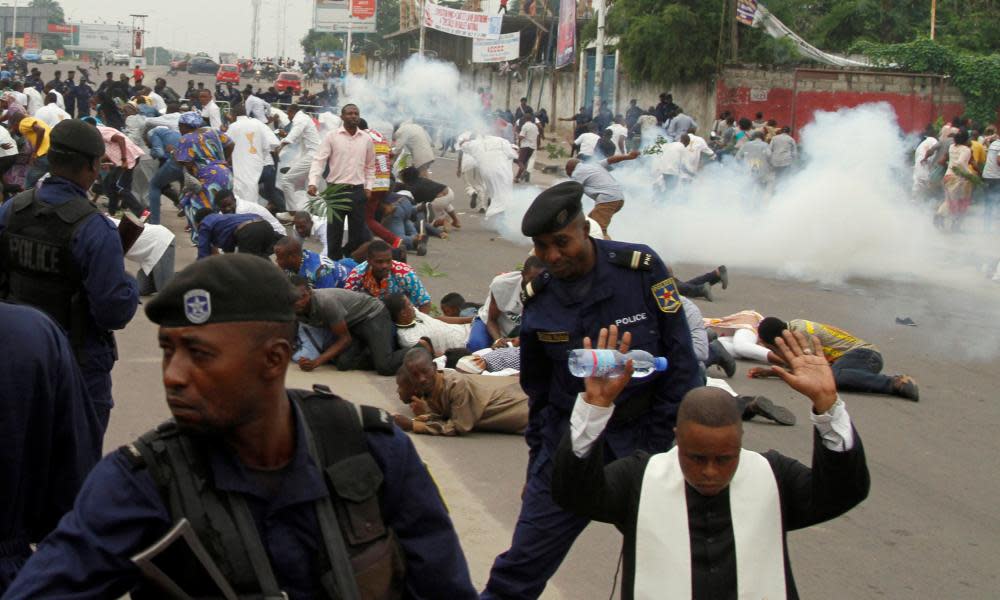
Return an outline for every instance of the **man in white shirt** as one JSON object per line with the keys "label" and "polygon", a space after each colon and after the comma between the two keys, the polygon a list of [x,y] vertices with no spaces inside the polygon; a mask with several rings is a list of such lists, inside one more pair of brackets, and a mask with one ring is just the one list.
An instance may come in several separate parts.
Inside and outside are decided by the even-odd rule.
{"label": "man in white shirt", "polygon": [[232,158],[234,189],[238,197],[246,201],[263,205],[259,192],[259,183],[265,166],[273,163],[272,152],[281,144],[272,130],[262,122],[247,116],[243,105],[234,105],[231,110],[231,116],[235,119],[227,130],[227,134],[234,144]]}
{"label": "man in white shirt", "polygon": [[51,92],[46,97],[46,104],[35,112],[34,117],[44,122],[51,128],[61,121],[72,118],[67,112],[59,107],[56,102],[55,93]]}
{"label": "man in white shirt", "polygon": [[[175,267],[175,236],[167,227],[147,222],[143,225],[143,229],[138,238],[125,255],[126,259],[139,265],[140,269],[136,274],[140,295],[147,296],[162,290],[174,275]],[[117,228],[119,224],[119,219],[107,217]]]}
{"label": "man in white shirt", "polygon": [[266,208],[255,202],[246,201],[233,193],[232,191],[223,189],[215,193],[214,200],[215,204],[222,214],[252,214],[260,217],[268,223],[276,233],[282,236],[288,235],[286,229]]}
{"label": "man in white shirt", "polygon": [[463,151],[465,155],[474,159],[477,164],[486,192],[486,197],[483,201],[483,206],[487,207],[486,217],[491,217],[504,211],[513,194],[512,161],[517,158],[517,152],[511,143],[505,139],[497,136],[488,135],[478,137],[464,144]]}
{"label": "man in white shirt", "polygon": [[255,95],[244,91],[245,102],[244,100],[246,115],[247,116],[266,124],[269,120],[271,107],[270,104]]}
{"label": "man in white shirt", "polygon": [[29,86],[26,88],[22,88],[23,84],[20,82],[15,82],[14,87],[17,92],[19,88],[23,90],[22,95],[25,97],[26,101],[25,107],[29,115],[35,116],[34,115],[44,104],[44,100],[40,92],[33,86]]}
{"label": "man in white shirt", "polygon": [[522,180],[522,178],[527,179],[527,169],[529,162],[537,147],[539,132],[538,128],[534,121],[533,112],[529,107],[524,114],[523,119],[518,136],[519,149],[518,160],[519,169],[514,178],[515,183]]}
{"label": "man in white shirt", "polygon": [[653,173],[657,176],[655,185],[664,191],[672,190],[681,180],[686,171],[685,159],[687,155],[687,150],[684,140],[689,139],[685,136],[679,141],[665,143],[660,146],[660,153],[655,156],[652,162]]}
{"label": "man in white shirt", "polygon": [[13,139],[9,131],[6,127],[0,127],[0,178],[17,162],[18,156],[18,151],[16,143]]}
{"label": "man in white shirt", "polygon": [[179,106],[175,104],[168,108],[169,112],[157,117],[150,117],[146,119],[146,124],[148,128],[152,128],[160,126],[166,127],[174,131],[179,131],[179,121],[181,114],[179,111]]}
{"label": "man in white shirt", "polygon": [[304,244],[305,240],[313,240],[319,244],[321,257],[328,257],[327,226],[326,219],[316,216],[304,211],[299,211],[294,214],[292,229],[289,234],[291,237]]}
{"label": "man in white shirt", "polygon": [[625,120],[623,116],[619,115],[615,118],[615,122],[606,129],[611,130],[611,140],[615,146],[615,155],[622,155],[627,153],[625,143],[628,137],[628,129],[625,125]]}
{"label": "man in white shirt", "polygon": [[[551,482],[553,500],[568,511],[585,518],[615,524],[625,536],[622,598],[798,598],[788,556],[786,532],[819,524],[846,513],[866,498],[871,485],[862,442],[838,393],[835,381],[818,339],[785,331],[778,347],[786,368],[778,368],[779,375],[789,386],[810,399],[814,431],[811,469],[773,450],[762,454],[743,449],[742,413],[727,391],[706,386],[688,391],[677,410],[674,449],[650,455],[639,453],[604,464],[606,441],[601,437],[614,412],[624,410],[613,402],[631,379],[631,367],[619,378],[587,378],[570,417],[570,429],[555,456]],[[628,351],[628,333],[619,347],[616,327],[601,331],[596,348]]]}
{"label": "man in white shirt", "polygon": [[688,142],[686,149],[687,153],[684,162],[685,170],[688,178],[693,178],[700,170],[703,160],[712,160],[715,156],[715,152],[711,149],[703,138],[693,133],[687,133]]}
{"label": "man in white shirt", "polygon": [[26,94],[22,90],[18,90],[16,87],[9,91],[14,97],[17,102],[23,106],[27,106],[28,98]]}
{"label": "man in white shirt", "polygon": [[482,177],[480,173],[476,159],[470,154],[465,151],[464,146],[475,138],[471,131],[465,131],[456,138],[455,146],[458,152],[458,163],[456,175],[464,180],[466,193],[470,200],[470,208],[475,209],[481,199],[483,207],[479,210],[484,213],[487,197]]}
{"label": "man in white shirt", "polygon": [[221,111],[214,99],[211,90],[207,89],[202,89],[199,94],[199,99],[202,107],[201,112],[202,117],[208,121],[211,128],[221,131],[223,126]]}
{"label": "man in white shirt", "polygon": [[423,313],[415,309],[406,294],[395,293],[387,296],[384,301],[391,318],[396,325],[397,337],[400,347],[408,348],[418,345],[424,337],[430,340],[434,356],[440,356],[447,350],[455,348],[465,348],[469,337],[472,317],[434,317]]}
{"label": "man in white shirt", "polygon": [[158,115],[162,115],[166,114],[167,110],[166,102],[163,97],[150,88],[147,87],[143,89],[143,93],[149,101],[149,104],[156,110]]}
{"label": "man in white shirt", "polygon": [[305,199],[301,193],[306,186],[313,160],[321,142],[317,128],[311,117],[299,108],[299,104],[293,104],[288,107],[287,113],[291,120],[291,130],[281,142],[278,150],[279,154],[290,146],[295,145],[299,155],[283,174],[279,186],[284,195],[287,212],[292,213],[305,206]]}
{"label": "man in white shirt", "polygon": [[424,128],[418,124],[412,122],[408,122],[401,125],[393,134],[393,156],[399,156],[405,147],[412,157],[412,166],[417,167],[422,177],[426,177],[429,169],[434,160],[433,146],[429,136]]}
{"label": "man in white shirt", "polygon": [[580,160],[587,160],[595,154],[597,144],[600,140],[600,136],[594,131],[594,125],[591,123],[589,131],[583,133],[574,140],[573,149]]}

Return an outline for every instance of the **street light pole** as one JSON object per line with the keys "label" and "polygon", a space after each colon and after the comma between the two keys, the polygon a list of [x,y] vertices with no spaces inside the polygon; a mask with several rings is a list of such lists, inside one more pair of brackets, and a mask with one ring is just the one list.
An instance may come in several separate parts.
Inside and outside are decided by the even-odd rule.
{"label": "street light pole", "polygon": [[16,21],[17,17],[17,9],[18,5],[17,0],[14,0],[13,7],[12,30],[12,45],[15,49],[17,46],[16,39],[17,25]]}
{"label": "street light pole", "polygon": [[419,0],[421,8],[419,18],[419,46],[418,53],[421,57],[424,55],[425,43],[425,17],[424,13],[426,0]]}
{"label": "street light pole", "polygon": [[602,101],[603,69],[605,46],[605,26],[606,4],[605,0],[599,0],[596,2],[597,16],[597,30],[595,56],[594,83],[594,93],[592,109],[595,116],[599,110],[598,106]]}
{"label": "street light pole", "polygon": [[933,40],[935,39],[936,13],[936,0],[931,0],[931,6],[930,21],[931,19],[930,28],[930,39]]}

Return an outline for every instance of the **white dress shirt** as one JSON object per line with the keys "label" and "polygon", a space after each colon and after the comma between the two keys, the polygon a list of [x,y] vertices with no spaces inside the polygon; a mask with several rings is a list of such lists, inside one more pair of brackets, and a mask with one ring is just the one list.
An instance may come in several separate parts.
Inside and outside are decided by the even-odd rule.
{"label": "white dress shirt", "polygon": [[167,108],[166,103],[162,96],[154,91],[150,91],[147,97],[151,103],[153,107],[159,115],[165,115]]}
{"label": "white dress shirt", "polygon": [[[584,399],[584,394],[580,392],[575,403],[570,422],[571,442],[574,454],[580,459],[588,456],[613,414],[615,406],[601,407],[589,404]],[[818,415],[811,412],[811,419],[826,448],[836,452],[846,452],[853,448],[854,444],[852,424],[844,402],[839,396],[827,412]]]}
{"label": "white dress shirt", "polygon": [[27,104],[24,105],[29,115],[35,116],[34,115],[44,104],[44,100],[40,92],[32,86],[26,86],[23,94],[27,100]]}
{"label": "white dress shirt", "polygon": [[[270,224],[275,232],[283,236],[288,234],[285,227],[263,206],[257,203],[244,200],[237,196],[236,201],[235,214],[251,214],[259,216]],[[323,229],[325,235],[325,226]]]}
{"label": "white dress shirt", "polygon": [[214,99],[202,108],[201,114],[204,118],[208,119],[211,127],[217,130],[221,130],[222,124],[221,112]]}
{"label": "white dress shirt", "polygon": [[312,156],[320,146],[321,142],[317,128],[311,117],[301,110],[295,114],[291,121],[291,129],[288,135],[284,138],[283,143],[289,145],[301,142],[302,143],[300,156]]}
{"label": "white dress shirt", "polygon": [[164,126],[174,131],[179,131],[179,120],[182,113],[176,112],[178,113],[170,113],[162,115],[158,117],[151,117],[146,119],[146,124],[151,127]]}
{"label": "white dress shirt", "polygon": [[37,110],[34,117],[44,122],[51,128],[61,121],[66,119],[70,119],[71,117],[66,111],[62,109],[55,103],[50,103]]}
{"label": "white dress shirt", "polygon": [[255,119],[264,123],[268,123],[268,118],[270,114],[270,104],[255,95],[250,95],[245,102],[246,115],[251,118]]}

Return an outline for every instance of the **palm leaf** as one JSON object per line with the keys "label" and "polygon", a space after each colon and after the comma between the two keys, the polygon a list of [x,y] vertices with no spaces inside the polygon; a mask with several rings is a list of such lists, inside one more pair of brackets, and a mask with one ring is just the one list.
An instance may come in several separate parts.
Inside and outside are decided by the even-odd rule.
{"label": "palm leaf", "polygon": [[319,195],[307,199],[306,208],[309,213],[329,220],[331,216],[342,222],[344,217],[352,211],[352,200],[346,184],[331,184]]}

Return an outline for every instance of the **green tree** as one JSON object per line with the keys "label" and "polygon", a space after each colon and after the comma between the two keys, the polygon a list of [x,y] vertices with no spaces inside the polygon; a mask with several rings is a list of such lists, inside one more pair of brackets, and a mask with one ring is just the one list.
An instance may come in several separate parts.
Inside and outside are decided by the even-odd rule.
{"label": "green tree", "polygon": [[706,78],[715,72],[718,38],[718,30],[723,0],[618,0],[608,12],[607,23],[608,33],[619,38],[619,47],[625,69],[632,78],[663,82],[682,82]]}
{"label": "green tree", "polygon": [[63,9],[57,0],[31,0],[29,6],[35,8],[40,8],[48,10],[48,24],[65,24],[65,17]]}
{"label": "green tree", "polygon": [[300,43],[306,55],[314,55],[319,52],[331,52],[337,50],[341,50],[343,46],[342,34],[327,32],[322,32],[314,30],[310,30]]}

